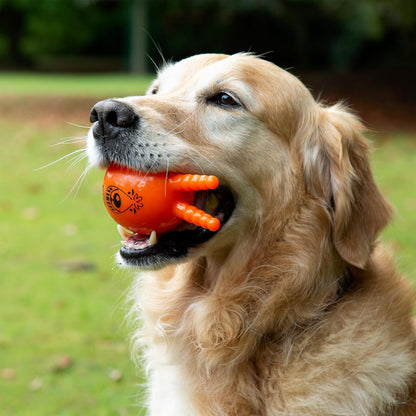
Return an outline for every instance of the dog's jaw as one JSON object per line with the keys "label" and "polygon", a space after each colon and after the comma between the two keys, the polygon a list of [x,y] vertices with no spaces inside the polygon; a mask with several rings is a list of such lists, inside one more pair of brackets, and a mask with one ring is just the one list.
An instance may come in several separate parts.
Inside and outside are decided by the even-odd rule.
{"label": "dog's jaw", "polygon": [[[195,151],[175,137],[166,135],[162,137],[146,125],[146,121],[138,117],[136,124],[123,128],[115,126],[106,128],[100,125],[105,118],[101,113],[99,120],[97,114],[98,108],[94,107],[93,125],[88,134],[87,152],[91,164],[104,170],[113,163],[146,172],[159,173],[163,172],[194,173],[211,174],[208,170],[197,171],[192,161]],[[182,223],[174,229],[149,240],[149,236],[143,236],[122,232],[123,245],[117,256],[118,262],[123,265],[138,267],[144,269],[160,269],[169,264],[181,262],[198,252],[201,246],[219,233],[233,214],[236,205],[234,193],[226,186],[221,185],[214,191],[200,191],[195,194],[206,193],[205,199],[196,197],[194,203],[198,208],[210,213],[221,222],[221,230],[213,232],[200,227],[190,226]],[[208,195],[215,195],[214,200],[218,202],[208,210],[204,203],[210,199]],[[110,100],[113,107],[119,104],[123,106],[128,105],[122,100]]]}
{"label": "dog's jaw", "polygon": [[[158,270],[170,264],[182,262],[196,252],[200,246],[215,236],[217,232],[213,232],[206,229],[181,223],[178,227],[171,231],[160,235],[144,236],[126,231],[119,227],[123,246],[117,254],[117,263],[124,266],[131,266],[151,270]],[[228,188],[220,185],[215,191],[201,191],[196,193],[205,195],[196,197],[195,203],[198,208],[209,211],[205,205],[211,198],[207,195],[212,195],[217,204],[210,208],[211,214],[220,220],[222,227],[229,220],[236,206],[235,198],[232,191]],[[88,133],[88,143],[87,150],[89,158],[91,164],[102,169],[107,168],[111,162],[105,156],[97,145],[93,128]],[[186,173],[186,168],[178,168],[181,173]]]}
{"label": "dog's jaw", "polygon": [[[149,236],[142,236],[121,230],[121,234],[123,238],[123,245],[118,254],[118,260],[124,265],[154,270],[161,269],[169,264],[181,262],[197,253],[200,247],[209,240],[215,237],[221,230],[214,232],[204,228],[191,225],[182,222],[178,227],[168,232],[158,235],[154,232]],[[221,227],[226,227],[226,224],[233,214],[236,204],[232,192],[222,185],[214,191],[202,191],[205,197],[195,199],[203,203],[210,199],[206,195],[209,194],[215,195],[214,199],[218,201],[216,206],[212,209],[211,214],[221,221]],[[206,210],[206,206],[200,206],[199,208]]]}

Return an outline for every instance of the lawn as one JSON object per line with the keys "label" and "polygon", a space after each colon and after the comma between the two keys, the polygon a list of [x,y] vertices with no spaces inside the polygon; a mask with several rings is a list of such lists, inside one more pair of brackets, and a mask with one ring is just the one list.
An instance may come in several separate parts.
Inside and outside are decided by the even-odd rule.
{"label": "lawn", "polygon": [[72,75],[62,74],[52,74],[12,73],[0,73],[0,89],[1,95],[28,96],[68,96],[72,97],[77,96],[122,96],[139,94],[144,92],[149,85],[152,78],[151,76],[138,77],[134,75],[116,74],[76,74]]}
{"label": "lawn", "polygon": [[[83,152],[41,169],[37,169],[83,147],[82,140],[87,131],[89,106],[102,97],[130,94],[128,86],[134,83],[139,94],[147,86],[149,79],[115,76],[37,76],[8,74],[0,76],[0,92],[3,96],[0,113],[7,116],[0,119],[1,164],[2,168],[0,202],[0,254],[2,261],[2,283],[0,295],[0,414],[21,416],[70,415],[132,415],[143,414],[138,402],[142,375],[132,365],[129,350],[129,329],[124,320],[126,309],[124,298],[132,279],[132,273],[114,267],[114,254],[119,246],[119,238],[113,221],[108,215],[101,200],[101,184],[103,172],[91,170],[83,183],[75,185],[86,165],[86,160],[76,160]],[[415,258],[416,236],[416,174],[416,136],[409,134],[391,134],[373,137],[375,150],[373,164],[377,181],[398,212],[393,222],[382,236],[397,254],[399,268],[416,284]],[[81,139],[73,144],[68,139],[72,137]]]}
{"label": "lawn", "polygon": [[372,166],[376,180],[386,198],[392,203],[395,210],[395,214],[393,220],[384,231],[382,237],[395,256],[399,270],[409,279],[416,289],[416,232],[416,187],[416,133],[414,134],[393,134],[380,137],[374,143],[374,151],[372,159]]}
{"label": "lawn", "polygon": [[[87,130],[69,123],[89,125],[88,112],[91,102],[98,98],[95,94],[97,86],[92,82],[91,91],[82,90],[91,99],[62,98],[62,94],[76,86],[75,77],[62,78],[65,88],[57,83],[51,99],[45,96],[34,98],[38,90],[48,90],[53,83],[46,78],[37,77],[26,79],[20,75],[12,78],[7,93],[14,89],[13,82],[18,82],[19,94],[2,100],[0,125],[1,159],[2,173],[0,177],[0,254],[2,261],[2,281],[0,293],[0,415],[132,415],[143,414],[138,406],[141,376],[132,363],[129,350],[129,326],[123,321],[126,313],[125,293],[131,283],[132,275],[114,266],[114,255],[119,246],[119,237],[112,219],[108,216],[101,199],[101,184],[103,172],[92,170],[83,183],[73,187],[86,166],[86,160],[67,159],[39,170],[43,166],[83,147],[82,142],[67,143],[68,138],[85,137]],[[111,81],[106,88],[99,76],[96,83],[103,87],[102,94],[118,94]],[[138,80],[139,92],[143,91],[144,81]],[[22,85],[27,85],[27,97],[21,92]],[[80,107],[70,112],[74,105]],[[43,79],[46,85],[40,88]]]}

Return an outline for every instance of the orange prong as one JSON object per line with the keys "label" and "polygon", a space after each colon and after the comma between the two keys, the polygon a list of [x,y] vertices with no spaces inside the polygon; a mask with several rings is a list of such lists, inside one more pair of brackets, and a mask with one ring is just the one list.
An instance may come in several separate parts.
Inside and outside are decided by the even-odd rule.
{"label": "orange prong", "polygon": [[196,207],[184,202],[178,202],[174,207],[174,215],[179,218],[187,222],[203,228],[207,229],[211,231],[216,231],[220,228],[221,224],[218,219],[213,217],[207,213],[201,210]]}
{"label": "orange prong", "polygon": [[170,186],[175,190],[184,191],[196,191],[212,189],[216,189],[219,185],[219,181],[217,177],[212,175],[204,175],[182,174],[176,174],[169,179]]}

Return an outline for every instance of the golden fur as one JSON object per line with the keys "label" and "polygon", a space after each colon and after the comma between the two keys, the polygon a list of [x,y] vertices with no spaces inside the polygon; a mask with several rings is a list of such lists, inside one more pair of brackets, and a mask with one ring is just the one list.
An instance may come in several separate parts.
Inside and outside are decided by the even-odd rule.
{"label": "golden fur", "polygon": [[[144,137],[153,140],[162,133],[169,152],[169,170],[215,174],[236,194],[237,206],[231,218],[214,237],[192,252],[185,262],[167,266],[161,270],[142,272],[135,287],[133,314],[141,325],[134,338],[135,354],[143,350],[149,377],[149,412],[151,416],[405,416],[416,415],[414,380],[416,373],[415,337],[411,317],[414,297],[409,285],[395,271],[392,261],[375,238],[391,217],[391,208],[378,191],[368,164],[369,147],[359,120],[341,105],[326,107],[316,102],[298,79],[270,63],[250,55],[199,55],[164,68],[146,96],[121,98],[141,116]],[[205,105],[202,98],[224,90],[241,100],[241,108],[234,110]]]}

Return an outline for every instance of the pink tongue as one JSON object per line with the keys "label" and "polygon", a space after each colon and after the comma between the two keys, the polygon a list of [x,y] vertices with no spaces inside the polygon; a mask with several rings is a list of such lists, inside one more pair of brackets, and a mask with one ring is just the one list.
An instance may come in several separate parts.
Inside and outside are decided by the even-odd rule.
{"label": "pink tongue", "polygon": [[137,249],[143,249],[151,245],[150,241],[150,237],[149,235],[145,235],[133,234],[133,235],[129,237],[124,241],[124,245],[126,248]]}
{"label": "pink tongue", "polygon": [[131,231],[127,231],[125,228],[120,225],[117,225],[118,232],[123,239],[122,243],[124,247],[134,249],[142,249],[157,243],[157,236],[155,232],[152,232],[150,235],[133,233]]}

